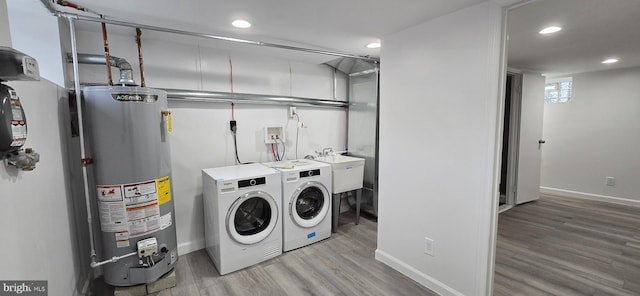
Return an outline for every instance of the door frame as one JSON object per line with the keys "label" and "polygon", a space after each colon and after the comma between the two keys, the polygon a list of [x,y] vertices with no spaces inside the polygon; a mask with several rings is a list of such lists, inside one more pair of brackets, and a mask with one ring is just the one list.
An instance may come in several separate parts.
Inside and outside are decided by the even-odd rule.
{"label": "door frame", "polygon": [[497,92],[498,96],[496,127],[496,139],[494,147],[493,186],[493,197],[490,207],[489,250],[487,266],[485,289],[484,295],[493,295],[495,269],[496,251],[498,231],[499,201],[499,188],[501,149],[503,130],[502,122],[504,117],[504,102],[507,69],[508,45],[507,29],[508,15],[510,11],[520,6],[524,5],[537,0],[501,0],[493,2],[501,8],[499,25],[500,29],[500,41],[496,48],[500,51],[498,60],[499,66],[499,70],[497,79],[499,88]]}
{"label": "door frame", "polygon": [[507,165],[506,196],[506,204],[499,206],[499,213],[503,212],[515,206],[517,199],[518,162],[520,143],[521,118],[522,92],[522,82],[523,76],[522,71],[514,69],[508,68],[505,77],[510,76],[512,77],[511,93],[509,129]]}

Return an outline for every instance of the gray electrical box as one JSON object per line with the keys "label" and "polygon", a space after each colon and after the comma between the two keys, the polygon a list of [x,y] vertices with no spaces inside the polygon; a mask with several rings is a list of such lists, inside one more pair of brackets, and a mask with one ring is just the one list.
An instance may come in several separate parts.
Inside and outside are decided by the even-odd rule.
{"label": "gray electrical box", "polygon": [[0,47],[0,81],[8,81],[23,80],[36,81],[40,80],[38,63],[35,59],[21,52],[9,47]]}
{"label": "gray electrical box", "polygon": [[[29,171],[34,169],[36,164],[39,160],[39,154],[31,149],[21,149],[27,139],[27,125],[26,116],[19,98],[15,90],[10,86],[0,83],[0,160],[6,159],[6,163],[23,170]],[[37,60],[17,50],[7,47],[0,47],[0,82],[20,80],[36,81],[40,79]]]}

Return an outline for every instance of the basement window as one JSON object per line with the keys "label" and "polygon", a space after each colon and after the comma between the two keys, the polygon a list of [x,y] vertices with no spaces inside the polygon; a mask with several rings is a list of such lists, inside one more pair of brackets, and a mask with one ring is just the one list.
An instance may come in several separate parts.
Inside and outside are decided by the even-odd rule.
{"label": "basement window", "polygon": [[558,103],[567,103],[571,99],[572,91],[572,77],[566,77],[560,78],[547,80],[545,87],[545,98],[544,96],[545,103],[553,104]]}

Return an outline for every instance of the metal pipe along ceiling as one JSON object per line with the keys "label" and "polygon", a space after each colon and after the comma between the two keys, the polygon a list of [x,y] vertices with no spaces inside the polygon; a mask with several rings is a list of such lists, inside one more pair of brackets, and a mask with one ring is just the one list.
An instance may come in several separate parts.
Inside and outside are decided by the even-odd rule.
{"label": "metal pipe along ceiling", "polygon": [[295,97],[252,94],[219,92],[211,91],[198,91],[174,89],[161,89],[167,92],[167,96],[170,100],[179,101],[223,102],[245,103],[262,104],[273,104],[293,106],[311,106],[337,108],[348,108],[348,102],[329,100]]}
{"label": "metal pipe along ceiling", "polygon": [[272,43],[235,38],[215,35],[188,31],[180,30],[148,25],[140,24],[112,19],[101,18],[65,12],[58,10],[50,0],[41,0],[41,1],[49,11],[57,17],[72,18],[76,20],[110,24],[156,31],[182,35],[219,40],[253,45],[291,50],[312,53],[342,57],[346,57],[378,63],[380,59],[370,56],[363,56],[352,54],[322,50]]}
{"label": "metal pipe along ceiling", "polygon": [[[321,99],[298,97],[271,95],[241,93],[221,92],[201,90],[171,89],[159,88],[154,88],[167,92],[167,97],[170,101],[183,102],[190,102],[231,103],[243,103],[267,105],[305,106],[315,107],[336,108],[348,108],[350,102],[325,99]],[[82,83],[82,86],[102,86],[106,84],[94,83]]]}

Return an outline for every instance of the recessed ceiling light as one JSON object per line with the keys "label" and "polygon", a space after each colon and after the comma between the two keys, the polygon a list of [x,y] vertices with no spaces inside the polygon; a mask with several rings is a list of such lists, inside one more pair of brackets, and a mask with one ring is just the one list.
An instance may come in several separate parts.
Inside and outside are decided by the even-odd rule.
{"label": "recessed ceiling light", "polygon": [[380,48],[381,47],[381,43],[379,42],[374,42],[367,44],[366,47],[372,49]]}
{"label": "recessed ceiling light", "polygon": [[607,59],[601,62],[604,64],[609,64],[618,62],[619,60],[615,58],[611,58]]}
{"label": "recessed ceiling light", "polygon": [[245,20],[239,19],[234,21],[233,20],[232,25],[235,27],[245,29],[251,27],[251,23]]}
{"label": "recessed ceiling light", "polygon": [[561,30],[562,30],[562,28],[557,26],[551,26],[546,28],[545,28],[540,31],[539,30],[539,34],[549,34],[557,32]]}

